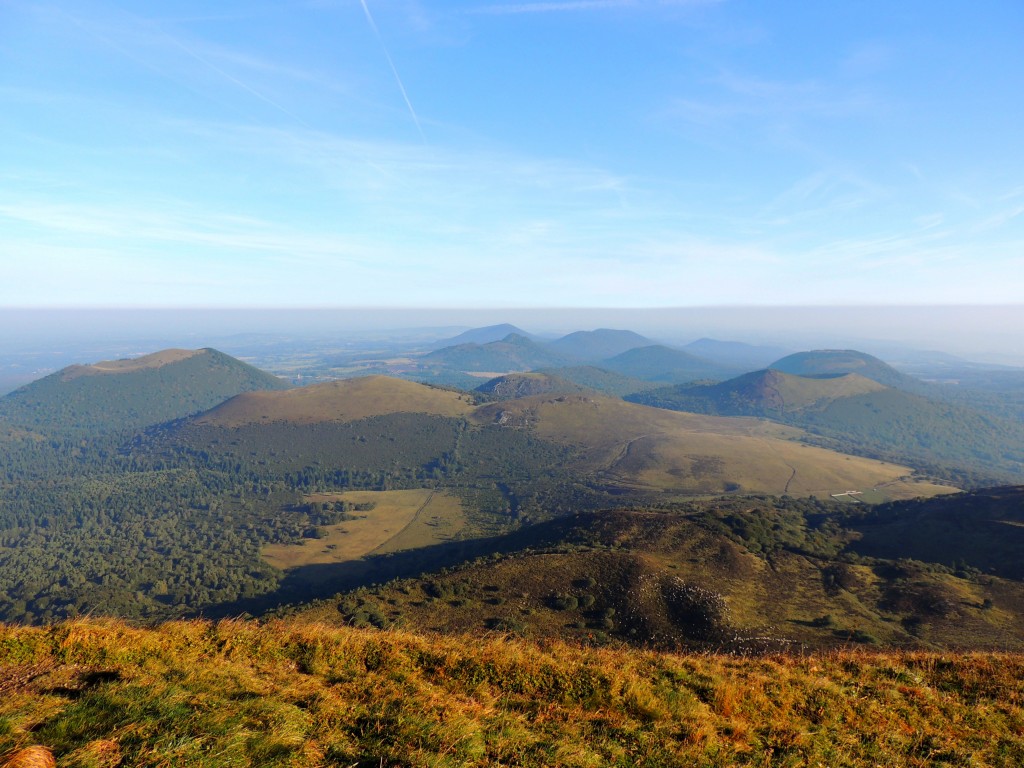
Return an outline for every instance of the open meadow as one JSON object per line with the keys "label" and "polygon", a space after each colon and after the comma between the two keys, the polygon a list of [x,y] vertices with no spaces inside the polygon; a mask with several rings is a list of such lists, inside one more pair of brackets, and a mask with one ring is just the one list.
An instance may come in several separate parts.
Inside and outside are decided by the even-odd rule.
{"label": "open meadow", "polygon": [[77,621],[46,628],[0,627],[0,753],[19,766],[17,754],[55,755],[60,766],[376,766],[442,767],[473,766],[657,767],[678,766],[1015,766],[1024,763],[1024,657],[1018,655],[841,651],[800,656],[737,657],[594,649],[553,641],[539,644],[497,636],[482,639],[243,621],[170,623],[148,630],[113,622]]}

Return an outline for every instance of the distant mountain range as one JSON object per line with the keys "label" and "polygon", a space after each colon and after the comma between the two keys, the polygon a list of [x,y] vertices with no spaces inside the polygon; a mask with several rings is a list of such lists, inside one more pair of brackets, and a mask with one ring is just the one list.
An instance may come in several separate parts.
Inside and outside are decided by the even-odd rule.
{"label": "distant mountain range", "polygon": [[968,484],[1024,480],[1024,426],[969,407],[916,395],[917,381],[896,371],[877,359],[854,351],[803,353],[785,358],[776,364],[792,371],[805,371],[805,376],[773,369],[750,373],[716,384],[667,387],[628,395],[626,400],[668,409],[728,416],[759,416],[800,427],[826,440],[826,444],[851,452],[907,462]]}
{"label": "distant mountain range", "polygon": [[[800,357],[806,376],[765,369],[712,384],[668,387],[648,392],[690,412],[674,412],[597,394],[578,380],[637,381],[621,373],[580,365],[564,367],[573,377],[530,371],[496,376],[473,394],[377,375],[287,389],[214,350],[170,350],[143,358],[73,367],[29,389],[35,399],[4,398],[5,408],[96,428],[72,439],[12,441],[6,471],[14,479],[0,488],[0,616],[43,621],[84,612],[118,612],[148,620],[169,616],[258,614],[283,601],[304,601],[400,575],[405,581],[339,596],[330,606],[333,621],[385,624],[392,620],[444,631],[511,631],[583,641],[589,636],[650,647],[756,649],[775,625],[774,640],[829,647],[845,643],[979,646],[986,637],[1016,638],[1016,606],[1024,604],[1015,557],[1018,493],[971,497],[971,502],[893,504],[876,513],[865,503],[954,492],[890,458],[915,455],[926,468],[968,452],[989,451],[991,467],[1009,465],[1012,432],[980,421],[981,415],[893,388],[866,376],[891,376],[881,363],[844,351],[846,373],[833,358]],[[649,344],[601,361],[653,376],[706,363],[680,350]],[[460,344],[452,350],[553,354],[547,346],[514,334],[496,342]],[[213,402],[199,413],[190,410],[200,398]],[[987,581],[965,581],[983,568]],[[147,401],[152,411],[125,413]]]}
{"label": "distant mountain range", "polygon": [[529,339],[536,339],[535,336],[511,324],[504,323],[495,325],[471,329],[450,338],[437,341],[433,345],[434,349],[470,344],[482,345],[502,340],[509,336],[514,335]]}
{"label": "distant mountain range", "polygon": [[610,358],[632,349],[653,344],[651,340],[631,331],[610,329],[599,329],[592,331],[580,331],[572,333],[549,343],[549,347],[568,358],[586,362],[594,362]]}
{"label": "distant mountain range", "polygon": [[[675,383],[703,379],[722,379],[741,372],[741,368],[701,358],[682,350],[660,345],[641,335],[628,330],[599,329],[572,333],[549,343],[514,332],[497,340],[461,343],[437,349],[417,359],[418,369],[411,372],[411,377],[426,381],[464,381],[458,376],[473,372],[509,373],[541,370],[572,381],[582,367],[599,368],[637,382]],[[619,395],[642,388],[643,383],[635,383],[631,388],[610,376],[589,375],[590,383],[575,382],[611,394]],[[469,331],[458,338],[490,339],[496,332],[512,327],[503,325]],[[738,348],[747,354],[755,348],[744,345],[728,345],[719,353],[736,356]],[[562,374],[559,369],[577,369],[577,373],[567,370]]]}
{"label": "distant mountain range", "polygon": [[735,369],[756,370],[769,367],[774,361],[792,352],[781,347],[752,345],[740,342],[718,340],[707,338],[703,338],[681,347],[684,351],[701,358]]}
{"label": "distant mountain range", "polygon": [[418,362],[425,367],[442,367],[463,371],[503,373],[513,371],[530,371],[538,368],[564,365],[572,362],[572,358],[553,350],[549,346],[512,332],[499,340],[481,344],[472,342],[441,348],[422,357]]}

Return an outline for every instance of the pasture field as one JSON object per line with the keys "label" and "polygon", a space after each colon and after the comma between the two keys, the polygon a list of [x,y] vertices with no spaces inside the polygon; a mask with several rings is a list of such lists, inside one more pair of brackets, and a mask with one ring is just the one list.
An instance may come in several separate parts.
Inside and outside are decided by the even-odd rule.
{"label": "pasture field", "polygon": [[380,554],[425,546],[453,539],[466,523],[458,498],[430,489],[385,491],[358,491],[314,494],[305,498],[310,502],[346,501],[354,505],[373,504],[372,510],[354,513],[355,519],[324,527],[322,538],[306,539],[298,544],[275,544],[264,547],[262,554],[265,561],[277,568],[286,570],[302,566],[340,563],[359,559],[370,554]]}

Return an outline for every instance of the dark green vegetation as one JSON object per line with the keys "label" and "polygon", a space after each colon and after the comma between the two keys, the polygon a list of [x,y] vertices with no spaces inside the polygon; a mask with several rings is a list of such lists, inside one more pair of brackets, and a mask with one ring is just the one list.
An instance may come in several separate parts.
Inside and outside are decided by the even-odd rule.
{"label": "dark green vegetation", "polygon": [[204,411],[239,393],[256,390],[284,389],[288,385],[277,378],[213,349],[194,350],[167,350],[136,359],[72,366],[20,388],[0,399],[0,424],[45,434],[76,434],[85,435],[122,429],[135,429]]}
{"label": "dark green vegetation", "polygon": [[735,368],[710,362],[683,351],[660,345],[651,345],[632,349],[605,360],[600,364],[605,368],[629,376],[649,381],[683,382],[701,379],[719,379],[731,376],[739,371]]}
{"label": "dark green vegetation", "polygon": [[1017,556],[1024,541],[1024,488],[1005,489],[876,507],[810,500],[755,498],[693,502],[654,508],[607,511],[554,520],[507,536],[494,544],[497,553],[452,569],[338,596],[306,610],[305,618],[334,623],[396,625],[420,631],[484,633],[495,629],[535,638],[560,637],[587,644],[626,643],[673,649],[761,652],[858,645],[915,648],[977,648],[1024,651],[1024,574]]}
{"label": "dark green vegetation", "polygon": [[850,453],[906,463],[968,487],[1020,481],[1024,476],[1024,424],[972,408],[926,397],[879,384],[878,378],[886,379],[876,367],[864,366],[864,374],[851,373],[800,377],[775,370],[759,371],[716,384],[680,386],[646,391],[627,396],[630,401],[674,410],[721,415],[761,416],[806,429],[817,443]]}
{"label": "dark green vegetation", "polygon": [[475,640],[315,626],[234,622],[170,623],[154,629],[136,629],[114,623],[74,622],[50,628],[0,628],[0,755],[32,747],[52,751],[61,766],[398,766],[446,768],[460,766],[642,766],[889,766],[922,768],[929,765],[1014,766],[1024,761],[1023,659],[1019,655],[856,652],[747,659],[716,655],[685,656],[500,639]]}

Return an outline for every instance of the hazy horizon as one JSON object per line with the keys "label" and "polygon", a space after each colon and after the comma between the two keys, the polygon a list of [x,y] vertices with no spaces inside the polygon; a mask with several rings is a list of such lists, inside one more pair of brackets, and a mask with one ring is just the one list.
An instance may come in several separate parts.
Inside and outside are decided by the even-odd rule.
{"label": "hazy horizon", "polygon": [[83,345],[117,342],[146,342],[185,346],[207,346],[236,337],[251,335],[295,336],[297,340],[335,338],[348,341],[375,337],[437,339],[468,329],[507,322],[540,335],[558,336],[574,331],[608,327],[632,330],[660,341],[681,345],[704,337],[762,345],[784,346],[796,350],[829,347],[852,347],[883,356],[903,350],[940,351],[979,362],[1024,365],[1024,305],[977,307],[687,307],[639,309],[596,308],[383,308],[361,307],[320,309],[0,309],[0,344],[5,350],[26,349],[41,343],[75,343]]}

